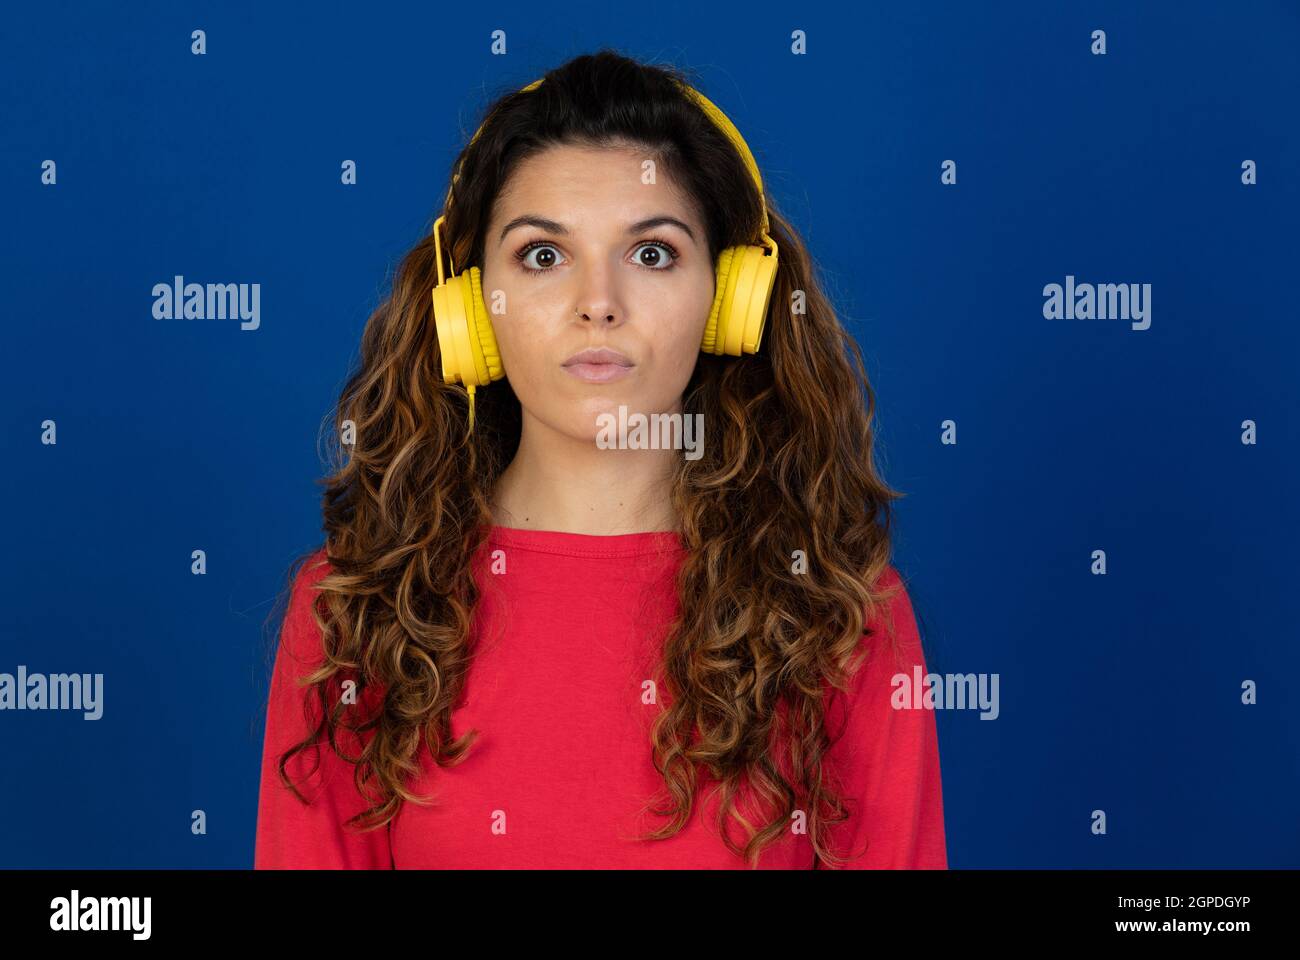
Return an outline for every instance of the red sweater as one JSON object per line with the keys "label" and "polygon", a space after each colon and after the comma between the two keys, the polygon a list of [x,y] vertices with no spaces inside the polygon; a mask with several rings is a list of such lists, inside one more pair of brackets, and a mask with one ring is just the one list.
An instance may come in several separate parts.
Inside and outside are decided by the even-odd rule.
{"label": "red sweater", "polygon": [[[404,804],[390,825],[362,835],[341,823],[367,806],[353,784],[353,767],[322,744],[319,770],[303,785],[313,751],[301,752],[289,766],[291,778],[313,802],[306,806],[280,783],[276,766],[278,754],[307,735],[301,689],[292,682],[324,659],[320,636],[310,616],[311,586],[329,571],[322,549],[301,569],[293,588],[274,668],[266,721],[254,868],[745,868],[717,835],[716,800],[710,803],[706,770],[690,822],[668,841],[640,841],[636,834],[665,821],[637,812],[663,786],[650,752],[649,727],[663,697],[648,681],[664,629],[677,611],[673,577],[686,551],[672,532],[601,536],[495,527],[474,568],[483,593],[474,620],[476,647],[465,694],[453,713],[452,732],[481,731],[464,763],[440,770],[422,747],[415,793],[436,795],[436,805]],[[850,868],[947,868],[936,723],[932,710],[891,708],[891,678],[924,663],[908,594],[900,592],[888,609],[903,649],[903,660],[873,654],[853,678],[847,698],[835,691],[828,712],[828,729],[845,729],[827,758],[851,818],[830,829],[834,850],[842,855],[867,849]],[[760,868],[820,868],[807,836],[796,827],[762,853]],[[890,566],[882,583],[898,583],[898,573]],[[743,843],[742,830],[732,821],[728,830]]]}

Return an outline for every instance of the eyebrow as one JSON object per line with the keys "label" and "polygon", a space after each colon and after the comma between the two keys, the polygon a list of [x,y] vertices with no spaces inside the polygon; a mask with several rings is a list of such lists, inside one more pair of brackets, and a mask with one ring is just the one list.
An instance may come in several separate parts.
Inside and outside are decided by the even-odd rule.
{"label": "eyebrow", "polygon": [[[556,221],[536,215],[524,215],[513,219],[504,226],[499,235],[499,243],[504,242],[505,236],[513,229],[524,226],[534,226],[542,230],[559,235],[566,236],[570,235],[568,228]],[[640,233],[664,225],[676,226],[687,234],[693,242],[696,241],[695,233],[688,225],[677,218],[665,215],[658,215],[630,224],[627,230],[628,234]]]}

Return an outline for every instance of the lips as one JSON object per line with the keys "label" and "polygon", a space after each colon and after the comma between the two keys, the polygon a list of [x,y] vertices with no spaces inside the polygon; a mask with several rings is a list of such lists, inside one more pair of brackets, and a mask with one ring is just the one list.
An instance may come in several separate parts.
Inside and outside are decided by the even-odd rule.
{"label": "lips", "polygon": [[629,367],[633,365],[632,361],[624,355],[614,350],[607,348],[586,349],[568,358],[563,365],[567,367],[574,364],[594,365],[605,364],[616,364],[620,366]]}
{"label": "lips", "polygon": [[581,380],[592,383],[606,383],[628,376],[634,364],[629,358],[619,352],[606,348],[583,350],[567,359],[562,366],[567,372]]}

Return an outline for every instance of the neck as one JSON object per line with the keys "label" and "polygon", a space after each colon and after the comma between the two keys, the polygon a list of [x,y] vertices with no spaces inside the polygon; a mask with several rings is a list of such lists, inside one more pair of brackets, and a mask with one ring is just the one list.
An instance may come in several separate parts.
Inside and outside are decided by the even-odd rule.
{"label": "neck", "polygon": [[515,457],[499,478],[493,494],[492,507],[494,522],[499,526],[594,535],[608,535],[676,529],[677,518],[670,501],[670,484],[682,451],[670,449],[600,449],[593,438],[580,438],[559,432],[532,417],[524,409],[520,443]]}

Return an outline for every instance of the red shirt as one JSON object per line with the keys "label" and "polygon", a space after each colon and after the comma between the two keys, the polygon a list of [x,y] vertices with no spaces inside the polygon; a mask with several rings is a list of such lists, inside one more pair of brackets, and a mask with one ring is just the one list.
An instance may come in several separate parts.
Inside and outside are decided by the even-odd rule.
{"label": "red shirt", "polygon": [[[302,752],[289,764],[290,777],[313,802],[306,806],[279,782],[277,755],[307,735],[301,689],[291,682],[323,659],[320,636],[310,616],[311,586],[329,571],[321,549],[299,572],[285,619],[269,697],[256,833],[255,868],[746,868],[717,835],[716,801],[709,803],[707,771],[690,821],[677,836],[661,841],[638,841],[635,834],[664,821],[637,813],[663,784],[651,758],[649,728],[664,695],[648,682],[664,630],[677,609],[673,577],[686,551],[674,533],[651,532],[603,536],[495,527],[474,565],[482,594],[474,619],[476,647],[465,692],[451,719],[456,737],[475,727],[481,732],[461,765],[438,769],[423,746],[418,756],[423,772],[411,786],[419,794],[435,793],[435,805],[404,804],[391,824],[365,835],[341,829],[343,820],[367,806],[353,784],[353,767],[322,743],[319,770],[303,784],[314,750]],[[888,606],[904,655],[900,662],[883,649],[854,674],[847,698],[835,691],[828,712],[828,729],[845,729],[827,758],[850,816],[830,832],[837,854],[866,850],[849,868],[947,868],[936,723],[932,709],[892,709],[892,676],[925,667],[912,609],[905,590]],[[807,836],[795,827],[762,853],[760,868],[820,868]],[[900,582],[891,566],[882,584]],[[727,827],[737,841],[744,839],[738,824]]]}

